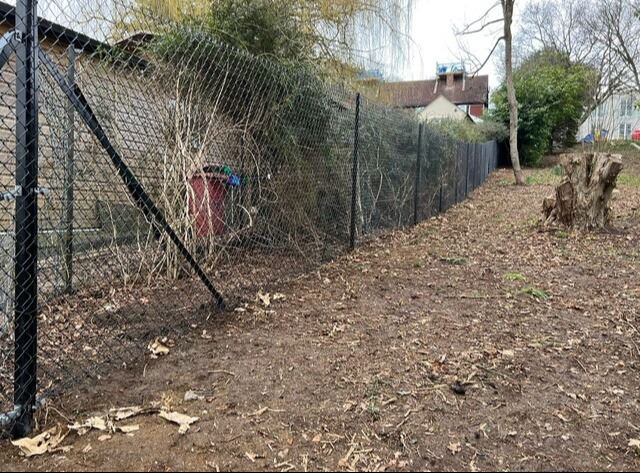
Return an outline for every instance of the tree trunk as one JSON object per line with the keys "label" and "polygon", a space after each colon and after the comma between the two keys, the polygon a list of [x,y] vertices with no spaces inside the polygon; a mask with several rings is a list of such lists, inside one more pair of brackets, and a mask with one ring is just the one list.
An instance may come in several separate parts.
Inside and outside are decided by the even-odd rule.
{"label": "tree trunk", "polygon": [[510,155],[516,183],[516,185],[524,185],[525,183],[520,164],[518,148],[518,108],[513,75],[512,46],[512,33],[511,29],[513,18],[514,0],[502,0],[502,5],[504,17],[505,64],[505,71],[507,92],[510,116],[509,130],[510,138]]}
{"label": "tree trunk", "polygon": [[564,164],[565,176],[560,184],[555,188],[555,196],[545,198],[543,203],[544,225],[550,225],[556,223],[569,227],[576,227],[586,229],[602,229],[610,226],[610,212],[609,203],[612,193],[615,188],[617,178],[623,167],[621,155],[599,154],[590,153],[581,155],[569,155]]}

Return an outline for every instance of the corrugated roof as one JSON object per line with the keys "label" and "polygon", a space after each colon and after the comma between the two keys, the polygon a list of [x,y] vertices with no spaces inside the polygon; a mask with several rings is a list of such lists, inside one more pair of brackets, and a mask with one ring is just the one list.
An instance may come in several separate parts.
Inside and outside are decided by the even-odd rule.
{"label": "corrugated roof", "polygon": [[379,98],[393,106],[411,108],[425,107],[431,103],[439,96],[443,96],[456,105],[471,104],[484,104],[488,107],[489,87],[489,79],[487,75],[466,77],[463,81],[462,77],[457,77],[448,87],[446,78],[419,81],[391,82],[384,83],[379,86]]}

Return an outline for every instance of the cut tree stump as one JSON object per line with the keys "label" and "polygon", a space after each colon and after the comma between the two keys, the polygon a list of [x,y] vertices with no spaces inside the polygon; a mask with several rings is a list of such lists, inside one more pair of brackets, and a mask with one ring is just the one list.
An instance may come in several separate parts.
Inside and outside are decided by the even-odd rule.
{"label": "cut tree stump", "polygon": [[615,188],[617,178],[623,167],[622,156],[600,153],[566,155],[563,164],[565,175],[555,190],[555,195],[544,199],[543,204],[544,226],[559,224],[566,226],[587,229],[600,229],[607,228],[610,223],[610,210],[609,203],[612,193]]}

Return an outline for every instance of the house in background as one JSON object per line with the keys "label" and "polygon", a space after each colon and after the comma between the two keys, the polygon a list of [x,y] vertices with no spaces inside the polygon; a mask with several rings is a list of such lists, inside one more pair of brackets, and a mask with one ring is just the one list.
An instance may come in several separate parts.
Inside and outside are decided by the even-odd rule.
{"label": "house in background", "polygon": [[622,94],[620,95],[614,95],[597,107],[579,128],[578,139],[580,142],[590,135],[596,139],[628,140],[632,139],[633,132],[640,129],[640,110],[636,105],[640,99],[640,97],[629,94]]}
{"label": "house in background", "polygon": [[377,85],[377,98],[395,107],[415,109],[419,114],[441,96],[459,108],[466,114],[472,117],[481,118],[489,107],[489,79],[488,75],[474,76],[468,75],[463,64],[438,64],[436,78],[429,80],[398,82],[385,82]]}
{"label": "house in background", "polygon": [[454,104],[445,97],[441,95],[427,106],[420,110],[417,114],[421,121],[444,120],[448,120],[461,121],[465,120],[472,123],[476,120],[481,120],[480,118],[472,117],[470,114]]}

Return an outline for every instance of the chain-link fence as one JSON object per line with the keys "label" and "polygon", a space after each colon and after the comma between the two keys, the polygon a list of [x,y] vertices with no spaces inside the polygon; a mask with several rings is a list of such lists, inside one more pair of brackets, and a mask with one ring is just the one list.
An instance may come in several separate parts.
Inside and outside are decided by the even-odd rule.
{"label": "chain-link fence", "polygon": [[[194,28],[143,28],[116,36],[117,21],[87,21],[88,3],[40,2],[38,18],[35,0],[18,0],[16,8],[0,2],[0,89],[0,179],[0,414],[0,425],[17,436],[29,434],[38,401],[133,362],[158,337],[175,337],[211,314],[213,308],[231,307],[337,256],[376,231],[413,225],[463,200],[497,166],[497,143],[459,144],[427,124],[420,124],[413,113],[384,107],[344,87],[329,84],[313,72],[270,62],[220,43]],[[116,4],[101,1],[93,6],[113,20]]]}

